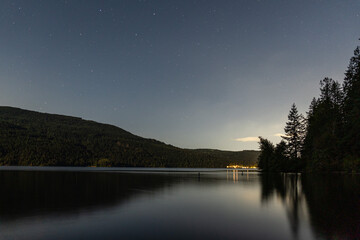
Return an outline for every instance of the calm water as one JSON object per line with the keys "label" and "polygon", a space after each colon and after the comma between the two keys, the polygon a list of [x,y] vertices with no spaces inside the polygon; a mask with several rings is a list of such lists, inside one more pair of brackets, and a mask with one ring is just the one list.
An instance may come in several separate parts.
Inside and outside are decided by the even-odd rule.
{"label": "calm water", "polygon": [[200,176],[196,172],[147,172],[143,171],[129,172],[103,172],[61,169],[51,168],[52,171],[22,171],[0,168],[0,239],[307,239],[360,239],[360,175],[301,176],[291,175],[263,175],[256,173],[245,173],[229,170],[201,172]]}

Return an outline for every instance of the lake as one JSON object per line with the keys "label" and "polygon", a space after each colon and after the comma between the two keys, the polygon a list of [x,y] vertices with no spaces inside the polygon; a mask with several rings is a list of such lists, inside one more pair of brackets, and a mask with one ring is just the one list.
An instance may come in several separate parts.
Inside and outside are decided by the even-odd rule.
{"label": "lake", "polygon": [[300,175],[290,174],[268,175],[255,172],[242,172],[238,170],[216,169],[170,169],[109,169],[83,168],[58,168],[0,167],[0,239],[278,239],[360,239],[360,176],[335,174],[327,175]]}

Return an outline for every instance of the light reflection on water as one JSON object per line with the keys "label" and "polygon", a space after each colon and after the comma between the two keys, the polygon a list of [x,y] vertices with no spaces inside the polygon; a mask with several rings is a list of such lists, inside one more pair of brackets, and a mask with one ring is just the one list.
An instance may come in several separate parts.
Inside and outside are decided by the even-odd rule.
{"label": "light reflection on water", "polygon": [[359,210],[360,191],[359,176],[348,176],[336,175],[315,177],[295,175],[263,175],[234,169],[219,172],[159,173],[120,173],[72,172],[0,171],[0,191],[3,195],[0,199],[0,239],[169,239],[305,239],[352,239],[359,236],[360,208]]}
{"label": "light reflection on water", "polygon": [[244,176],[245,174],[246,180],[249,180],[249,174],[255,173],[253,171],[249,171],[249,169],[227,169],[226,171],[227,175],[227,179],[228,181],[231,177],[232,174],[232,179],[234,183],[239,181],[239,175]]}

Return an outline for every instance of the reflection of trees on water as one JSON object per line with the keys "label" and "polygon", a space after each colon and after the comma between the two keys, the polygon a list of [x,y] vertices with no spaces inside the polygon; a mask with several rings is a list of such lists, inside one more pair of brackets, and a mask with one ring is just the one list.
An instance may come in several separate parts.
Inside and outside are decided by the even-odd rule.
{"label": "reflection of trees on water", "polygon": [[0,193],[6,194],[0,198],[0,218],[8,220],[16,219],[28,216],[42,214],[46,215],[51,214],[62,215],[75,214],[83,209],[110,207],[125,202],[134,197],[146,194],[150,195],[179,181],[185,180],[176,176],[170,177],[166,175],[148,174],[133,174],[70,172],[17,172],[0,172]]}
{"label": "reflection of trees on water", "polygon": [[303,176],[302,181],[303,191],[305,195],[310,215],[312,226],[314,231],[322,236],[326,239],[360,239],[360,175],[344,175],[330,174],[332,175]]}
{"label": "reflection of trees on water", "polygon": [[280,198],[284,206],[287,213],[288,218],[292,232],[295,238],[298,236],[300,211],[303,211],[302,204],[304,199],[299,179],[300,179],[300,175],[296,174],[262,174],[261,177],[261,199],[263,203],[267,202],[271,198],[274,196]]}
{"label": "reflection of trees on water", "polygon": [[261,177],[261,199],[264,204],[274,197],[281,199],[281,201],[286,211],[292,232],[297,239],[298,235],[300,218],[304,216],[306,208],[309,215],[310,223],[315,234],[316,235],[326,239],[360,239],[360,175],[337,175],[333,174],[320,176],[288,174],[263,174]]}
{"label": "reflection of trees on water", "polygon": [[[10,221],[36,215],[44,216],[51,215],[58,215],[65,216],[77,214],[85,210],[91,209],[93,210],[113,207],[127,202],[138,197],[154,195],[185,182],[205,187],[215,185],[222,181],[226,181],[223,173],[187,173],[183,174],[179,173],[174,174],[158,173],[141,173],[79,172],[71,171],[67,172],[25,171],[0,171],[0,193],[2,193],[0,200],[0,220]],[[245,184],[257,184],[257,178],[253,177]],[[235,178],[241,181],[246,180],[246,175],[240,175]]]}

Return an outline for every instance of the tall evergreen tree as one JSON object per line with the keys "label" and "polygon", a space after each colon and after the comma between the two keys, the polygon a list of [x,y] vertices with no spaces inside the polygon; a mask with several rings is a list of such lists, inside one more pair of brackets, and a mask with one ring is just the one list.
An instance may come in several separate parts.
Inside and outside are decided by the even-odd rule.
{"label": "tall evergreen tree", "polygon": [[296,106],[294,102],[291,108],[288,117],[288,121],[284,129],[286,135],[281,137],[286,141],[287,147],[287,154],[290,160],[290,170],[295,171],[301,170],[302,165],[299,161],[303,144],[305,133],[305,122],[302,114],[299,114]]}
{"label": "tall evergreen tree", "polygon": [[261,152],[258,158],[258,168],[263,170],[264,171],[270,171],[272,167],[274,155],[275,146],[268,140],[264,138],[260,137],[259,136],[260,141],[259,142]]}
{"label": "tall evergreen tree", "polygon": [[287,156],[287,147],[285,141],[282,140],[281,142],[276,145],[274,152],[274,170],[280,172],[284,172],[288,171],[288,168],[289,160]]}
{"label": "tall evergreen tree", "polygon": [[306,132],[304,140],[303,148],[301,153],[302,159],[306,164],[304,165],[308,168],[313,168],[313,166],[309,166],[313,159],[314,153],[314,139],[316,136],[314,124],[313,120],[315,115],[317,112],[317,107],[319,104],[319,100],[314,97],[311,102],[310,106],[309,107],[309,112],[308,110],[307,115],[306,122],[307,120],[306,128]]}
{"label": "tall evergreen tree", "polygon": [[308,170],[318,170],[322,171],[329,170],[337,170],[341,169],[341,165],[340,160],[342,156],[340,144],[340,140],[342,135],[342,128],[343,122],[342,111],[343,93],[339,83],[330,78],[325,78],[320,81],[320,90],[321,94],[319,99],[313,99],[312,103],[311,103],[307,118],[307,122],[306,137],[304,143],[303,158],[307,163]]}
{"label": "tall evergreen tree", "polygon": [[354,52],[354,56],[350,60],[348,68],[346,72],[343,86],[344,92],[344,149],[346,153],[352,160],[357,162],[358,171],[360,167],[360,107],[360,47],[358,46]]}
{"label": "tall evergreen tree", "polygon": [[331,171],[348,170],[360,172],[360,47],[358,46],[354,52],[354,56],[350,59],[350,63],[346,72],[344,82],[342,86],[336,81],[330,78],[325,78],[320,81],[320,97],[312,100],[307,116],[306,120],[298,112],[295,104],[292,105],[285,128],[284,142],[279,143],[275,148],[268,140],[260,138],[260,147],[262,151],[260,160],[264,160],[261,164],[270,170],[291,171],[296,171],[306,169],[312,171]]}

